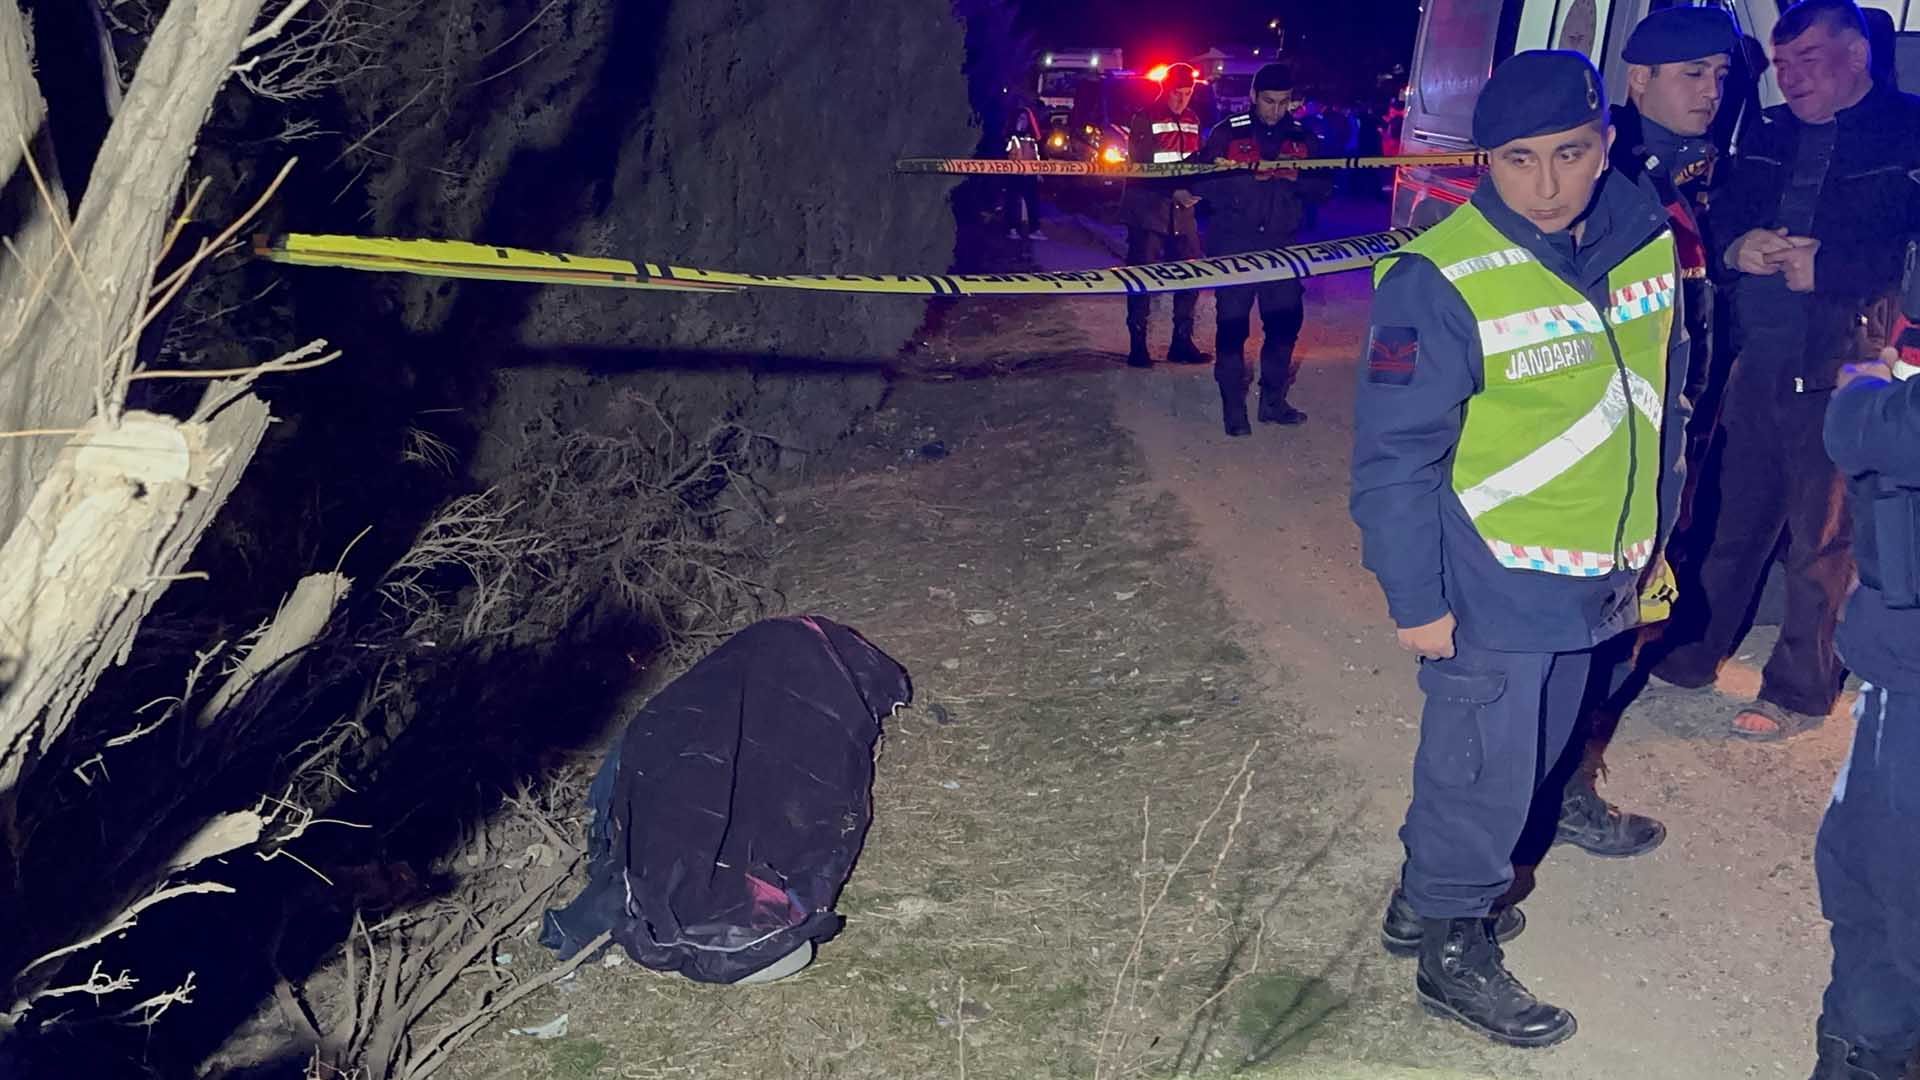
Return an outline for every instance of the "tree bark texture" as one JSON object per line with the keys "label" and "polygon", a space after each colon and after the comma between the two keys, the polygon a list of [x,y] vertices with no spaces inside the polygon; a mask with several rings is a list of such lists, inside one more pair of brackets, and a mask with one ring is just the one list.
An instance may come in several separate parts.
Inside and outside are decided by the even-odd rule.
{"label": "tree bark texture", "polygon": [[227,403],[212,414],[187,421],[132,411],[116,425],[98,417],[53,456],[55,467],[36,492],[23,522],[0,548],[0,676],[8,684],[0,704],[0,804],[57,741],[107,665],[124,661],[139,624],[174,579],[244,471],[269,421],[268,409],[259,399],[216,384],[206,400]]}
{"label": "tree bark texture", "polygon": [[[260,15],[264,0],[174,0],[157,27],[96,162],[88,192],[71,225],[71,249],[58,235],[60,195],[51,214],[43,202],[14,231],[23,261],[8,260],[0,286],[0,430],[80,427],[108,405],[145,305],[155,259],[173,215],[182,180],[216,93],[229,76],[242,44]],[[30,45],[16,0],[0,0],[0,165],[12,164],[8,191],[33,187],[18,162],[23,137],[36,147],[46,142],[47,111],[27,60]],[[0,442],[0,535],[17,526],[37,484],[53,467],[61,444],[35,438]]]}

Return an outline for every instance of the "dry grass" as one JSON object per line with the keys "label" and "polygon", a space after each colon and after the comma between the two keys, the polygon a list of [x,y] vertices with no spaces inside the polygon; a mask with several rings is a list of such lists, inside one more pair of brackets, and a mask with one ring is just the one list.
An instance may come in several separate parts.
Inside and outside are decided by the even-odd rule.
{"label": "dry grass", "polygon": [[[858,869],[839,906],[849,925],[806,973],[770,987],[711,987],[624,966],[590,965],[514,1004],[449,1060],[440,1075],[465,1080],[708,1077],[1111,1077],[1179,1074],[1444,1078],[1527,1075],[1496,1053],[1418,1018],[1406,995],[1406,970],[1379,955],[1372,922],[1386,884],[1348,847],[1357,811],[1319,748],[1292,723],[1282,674],[1254,668],[1171,500],[1141,489],[1139,461],[1110,421],[1103,382],[1081,379],[923,387],[873,420],[858,468],[781,498],[771,555],[789,610],[818,612],[852,624],[914,672],[917,706],[891,721],[874,784],[876,818]],[[620,492],[621,459],[586,441],[556,474],[591,478],[584,490]],[[506,1031],[569,1016],[567,1036],[538,1042]],[[579,812],[551,795],[541,818],[573,837]],[[934,463],[904,456],[937,436],[955,455]],[[448,995],[444,1017],[462,1016],[471,999]],[[1413,1069],[1442,1062],[1469,1067],[1461,1074]],[[622,572],[603,558],[597,581]]]}
{"label": "dry grass", "polygon": [[[868,425],[872,446],[855,471],[785,495],[776,564],[791,608],[846,620],[911,668],[917,705],[891,722],[875,781],[876,822],[840,908],[849,925],[806,973],[768,988],[707,987],[626,967],[582,970],[572,992],[535,994],[510,1021],[519,1026],[569,1013],[570,1035],[549,1044],[486,1034],[450,1065],[449,1077],[1070,1077],[1211,1074],[1458,1076],[1398,1066],[1464,1063],[1472,1076],[1526,1076],[1495,1052],[1418,1018],[1406,995],[1406,970],[1379,954],[1372,923],[1385,886],[1346,849],[1355,814],[1324,754],[1291,723],[1281,674],[1254,670],[1170,500],[1139,489],[1139,461],[1110,420],[1102,382],[1074,379],[924,387]],[[955,455],[925,463],[904,454],[937,435]]]}
{"label": "dry grass", "polygon": [[[911,668],[920,705],[892,723],[875,782],[876,821],[859,869],[840,906],[850,925],[808,973],[766,989],[714,988],[625,968],[583,970],[572,995],[537,994],[511,1022],[530,1025],[567,1011],[573,1033],[549,1045],[489,1033],[450,1065],[450,1076],[1113,1076],[1149,1074],[1168,1065],[1211,1026],[1234,1023],[1231,1005],[1263,944],[1259,858],[1288,832],[1275,826],[1247,758],[1263,721],[1245,655],[1219,636],[1225,616],[1199,568],[1174,555],[1183,546],[1164,502],[1115,496],[1134,463],[1124,442],[1079,425],[1105,408],[1096,397],[1045,409],[1026,392],[1017,406],[980,400],[978,416],[877,417],[915,447],[931,427],[960,453],[947,463],[873,468],[787,496],[776,561],[791,607],[847,620]],[[1153,809],[1143,833],[1137,813],[1149,793]]]}

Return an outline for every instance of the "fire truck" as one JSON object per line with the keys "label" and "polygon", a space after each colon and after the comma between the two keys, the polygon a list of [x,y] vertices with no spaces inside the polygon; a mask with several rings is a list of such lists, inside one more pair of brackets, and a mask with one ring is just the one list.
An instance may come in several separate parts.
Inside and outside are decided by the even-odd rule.
{"label": "fire truck", "polygon": [[[1743,34],[1765,44],[1787,0],[1456,0],[1426,0],[1409,73],[1402,137],[1405,154],[1456,153],[1472,149],[1471,117],[1475,99],[1494,66],[1517,51],[1544,48],[1574,49],[1585,53],[1597,64],[1614,99],[1622,99],[1627,65],[1619,55],[1632,28],[1651,11],[1676,6],[1713,6],[1729,11]],[[1392,219],[1395,226],[1431,225],[1468,199],[1479,178],[1478,169],[1402,166],[1395,178]],[[1736,143],[1739,130],[1756,121],[1760,110],[1784,101],[1770,71],[1751,72],[1737,56],[1713,135],[1724,150]],[[1859,0],[1861,7],[1887,11],[1896,31],[1896,69],[1909,93],[1920,79],[1920,0]]]}

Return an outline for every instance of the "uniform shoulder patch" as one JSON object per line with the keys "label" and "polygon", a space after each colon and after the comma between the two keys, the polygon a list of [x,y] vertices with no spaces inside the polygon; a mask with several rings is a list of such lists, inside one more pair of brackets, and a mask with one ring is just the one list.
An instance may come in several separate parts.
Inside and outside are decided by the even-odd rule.
{"label": "uniform shoulder patch", "polygon": [[1367,363],[1367,380],[1371,384],[1405,386],[1412,382],[1419,352],[1419,338],[1417,329],[1409,326],[1388,326],[1376,325],[1371,328],[1369,341]]}

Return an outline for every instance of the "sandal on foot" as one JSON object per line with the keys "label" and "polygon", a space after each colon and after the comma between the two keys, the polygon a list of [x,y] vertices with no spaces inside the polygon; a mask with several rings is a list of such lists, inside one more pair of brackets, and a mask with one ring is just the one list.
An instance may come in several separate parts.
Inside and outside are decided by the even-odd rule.
{"label": "sandal on foot", "polygon": [[[1818,728],[1825,722],[1827,716],[1800,713],[1764,700],[1755,700],[1742,708],[1729,725],[1730,732],[1734,737],[1757,742],[1782,741]],[[1755,731],[1741,727],[1737,721],[1744,715],[1758,715],[1774,725],[1771,731]]]}

